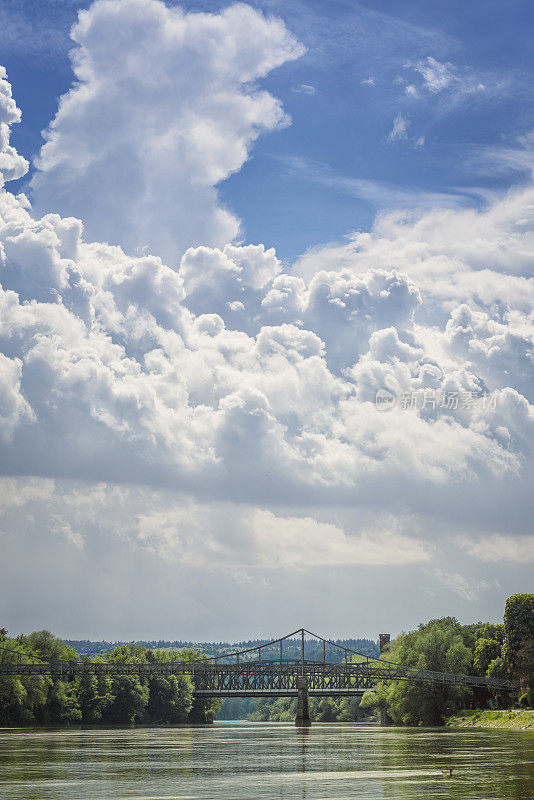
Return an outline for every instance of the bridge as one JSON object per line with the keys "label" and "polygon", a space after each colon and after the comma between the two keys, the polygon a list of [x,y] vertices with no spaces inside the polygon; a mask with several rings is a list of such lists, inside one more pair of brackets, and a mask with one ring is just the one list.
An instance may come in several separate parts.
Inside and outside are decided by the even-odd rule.
{"label": "bridge", "polygon": [[[403,680],[428,684],[486,689],[491,692],[509,692],[518,689],[518,684],[513,681],[425,670],[367,655],[326,639],[302,628],[280,638],[243,650],[230,652],[210,658],[141,662],[44,661],[40,659],[24,663],[21,656],[18,663],[0,661],[0,675],[49,675],[56,678],[88,674],[112,676],[131,675],[148,678],[157,676],[188,675],[194,682],[194,696],[202,698],[249,697],[298,697],[296,725],[305,726],[310,725],[309,708],[309,696],[360,696],[380,681]],[[305,659],[305,638],[307,634],[322,645],[322,660]],[[300,658],[288,658],[284,653],[284,641],[300,637]],[[327,659],[327,647],[343,651],[342,662]],[[386,637],[381,635],[381,644]]]}

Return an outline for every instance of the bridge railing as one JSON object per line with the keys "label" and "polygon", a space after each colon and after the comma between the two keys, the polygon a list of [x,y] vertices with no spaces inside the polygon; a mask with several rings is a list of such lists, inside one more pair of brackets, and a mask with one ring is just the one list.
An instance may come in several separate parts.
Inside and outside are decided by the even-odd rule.
{"label": "bridge railing", "polygon": [[343,674],[348,679],[352,678],[356,686],[360,685],[365,678],[368,686],[380,681],[405,680],[446,685],[457,685],[484,687],[496,690],[513,690],[519,685],[512,681],[451,673],[446,673],[394,665],[373,666],[362,664],[325,662],[292,660],[279,661],[270,660],[260,662],[254,661],[237,664],[217,664],[207,661],[174,661],[143,663],[128,662],[109,663],[55,661],[40,663],[5,663],[0,665],[0,673],[5,675],[44,674],[55,676],[67,676],[83,674],[153,676],[157,675],[190,674],[193,678],[215,674],[268,677],[279,674],[287,674],[308,677],[321,676],[325,679]]}
{"label": "bridge railing", "polygon": [[482,676],[472,676],[456,673],[447,673],[416,668],[393,664],[394,665],[367,669],[364,665],[361,671],[371,674],[378,680],[408,680],[453,685],[477,686],[498,689],[513,689],[519,687],[519,682],[506,679],[489,678]]}

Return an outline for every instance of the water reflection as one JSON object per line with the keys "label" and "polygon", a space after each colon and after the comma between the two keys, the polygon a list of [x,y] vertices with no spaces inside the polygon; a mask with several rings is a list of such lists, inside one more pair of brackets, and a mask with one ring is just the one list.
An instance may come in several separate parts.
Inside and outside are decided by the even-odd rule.
{"label": "water reflection", "polygon": [[[534,732],[463,730],[416,730],[349,724],[316,724],[310,729],[297,729],[285,723],[218,723],[211,727],[200,727],[88,730],[0,730],[0,796],[15,800],[217,800],[342,800],[352,798],[384,800],[531,800],[534,796]],[[444,766],[454,770],[451,779],[440,776]]]}

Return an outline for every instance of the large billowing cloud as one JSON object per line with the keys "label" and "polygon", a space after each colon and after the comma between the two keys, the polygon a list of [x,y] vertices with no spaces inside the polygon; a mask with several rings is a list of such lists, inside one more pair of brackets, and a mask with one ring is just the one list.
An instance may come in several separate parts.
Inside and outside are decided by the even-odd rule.
{"label": "large billowing cloud", "polygon": [[[528,380],[528,329],[508,340],[500,324],[462,304],[441,330],[416,323],[421,299],[414,282],[396,271],[370,270],[362,275],[320,271],[308,282],[282,274],[273,252],[260,247],[188,250],[176,272],[152,256],[130,257],[117,247],[83,242],[80,223],[53,215],[34,220],[24,201],[5,192],[1,197],[0,242],[2,246],[0,339],[5,356],[1,374],[6,387],[1,429],[6,430],[3,463],[20,472],[165,485],[207,496],[222,495],[268,503],[284,498],[295,503],[320,496],[327,502],[399,503],[403,493],[409,503],[421,504],[417,494],[426,486],[447,495],[498,477],[520,483],[532,422],[528,402],[509,382],[508,362],[496,350],[513,353],[521,382]],[[383,414],[374,404],[378,388],[401,394],[427,391],[462,394],[496,392],[494,404],[427,408],[417,411],[399,407]]]}
{"label": "large billowing cloud", "polygon": [[71,34],[77,46],[71,55],[77,82],[62,99],[56,116],[49,127],[32,184],[38,209],[82,217],[89,237],[122,245],[129,252],[147,250],[175,265],[188,245],[224,245],[239,233],[239,220],[220,204],[215,186],[244,164],[252,144],[260,134],[288,122],[278,100],[256,86],[256,81],[283,63],[300,55],[304,50],[278,19],[268,19],[247,5],[236,4],[217,14],[185,13],[179,8],[168,8],[159,0],[97,0],[79,19]]}
{"label": "large billowing cloud", "polygon": [[[23,513],[25,536],[36,535],[36,518],[56,543],[83,553],[99,531],[145,554],[194,572],[214,565],[246,582],[251,576],[365,565],[404,567],[432,562],[434,541],[448,536],[464,559],[488,564],[532,553],[530,508],[533,428],[533,368],[532,187],[514,191],[480,211],[442,210],[381,216],[370,233],[356,235],[349,244],[308,253],[291,271],[269,246],[232,244],[238,225],[218,206],[214,185],[243,163],[255,135],[283,120],[280,104],[251,83],[300,51],[281,23],[238,5],[216,15],[184,14],[153,0],[100,0],[82,15],[73,33],[80,46],[73,60],[79,82],[61,102],[33,183],[38,207],[83,217],[36,212],[25,197],[0,190],[0,462],[5,478],[0,487],[0,534],[16,531]],[[5,180],[20,177],[27,165],[9,145],[9,126],[20,118],[2,72],[0,111],[3,120],[0,168]],[[493,584],[479,575],[468,593],[456,567],[425,571],[468,603]],[[69,488],[57,493],[51,481],[69,481]],[[193,620],[214,610],[190,609]]]}
{"label": "large billowing cloud", "polygon": [[[231,496],[267,504],[284,499],[296,504],[312,497],[328,502],[424,505],[423,487],[445,497],[464,495],[466,484],[483,491],[496,478],[521,486],[532,423],[528,400],[532,371],[532,331],[522,297],[516,308],[495,309],[495,299],[484,296],[482,279],[479,294],[445,312],[434,282],[428,287],[428,265],[409,269],[421,285],[395,269],[350,268],[317,270],[307,281],[284,271],[273,250],[258,246],[188,249],[175,271],[153,256],[131,256],[115,246],[84,241],[80,222],[53,214],[35,219],[25,198],[3,192],[0,200],[2,379],[6,384],[2,414],[4,462],[19,472],[166,485],[206,496]],[[398,408],[382,414],[374,402],[379,388],[401,395],[433,392],[438,401],[419,410]],[[510,235],[510,257],[491,267],[504,288],[518,279],[517,238]],[[492,403],[443,403],[444,395],[479,397],[493,391]],[[424,320],[437,307],[442,324],[430,325]],[[461,245],[456,239],[446,259],[452,260]],[[429,246],[428,238],[412,247],[412,253]],[[416,238],[404,222],[403,238]],[[487,231],[487,215],[481,215],[481,231]],[[425,220],[416,220],[414,230],[424,229]],[[400,234],[389,248],[394,257]]]}

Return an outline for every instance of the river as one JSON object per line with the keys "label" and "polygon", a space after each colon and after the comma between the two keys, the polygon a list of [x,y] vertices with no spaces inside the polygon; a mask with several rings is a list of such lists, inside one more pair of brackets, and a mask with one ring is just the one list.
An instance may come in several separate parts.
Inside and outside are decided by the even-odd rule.
{"label": "river", "polygon": [[[290,800],[342,800],[352,798],[399,800],[532,800],[534,796],[534,733],[487,730],[382,728],[363,724],[314,724],[311,729],[300,730],[287,723],[220,722],[206,727],[170,727],[123,729],[0,729],[0,799],[5,800]],[[453,768],[452,778],[441,777],[441,768]]]}

